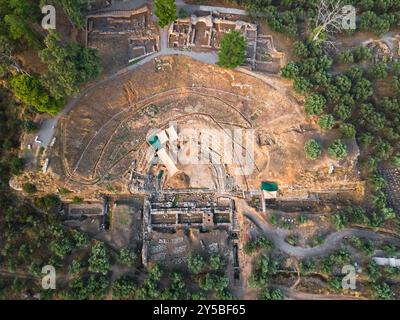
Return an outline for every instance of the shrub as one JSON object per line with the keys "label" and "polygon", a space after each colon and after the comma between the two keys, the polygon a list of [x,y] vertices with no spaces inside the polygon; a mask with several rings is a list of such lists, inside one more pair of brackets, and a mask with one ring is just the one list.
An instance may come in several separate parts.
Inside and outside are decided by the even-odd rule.
{"label": "shrub", "polygon": [[22,188],[25,193],[32,194],[37,192],[37,189],[35,185],[31,183],[24,183],[22,187]]}
{"label": "shrub", "polygon": [[341,160],[345,158],[347,155],[348,154],[347,147],[346,145],[342,143],[340,139],[336,139],[328,148],[328,155],[337,160]]}
{"label": "shrub", "polygon": [[313,139],[311,139],[307,141],[304,146],[304,150],[307,158],[314,160],[320,157],[322,153],[322,148],[320,144],[315,140]]}

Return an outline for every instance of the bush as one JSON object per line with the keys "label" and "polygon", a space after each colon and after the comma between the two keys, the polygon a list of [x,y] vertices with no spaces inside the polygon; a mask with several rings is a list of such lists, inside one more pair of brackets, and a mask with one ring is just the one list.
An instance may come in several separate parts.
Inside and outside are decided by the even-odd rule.
{"label": "bush", "polygon": [[297,246],[299,242],[299,236],[294,234],[287,236],[285,240],[288,243],[293,246]]}
{"label": "bush", "polygon": [[341,160],[345,158],[347,155],[348,154],[347,147],[340,139],[336,139],[328,148],[328,155],[337,160]]}
{"label": "bush", "polygon": [[37,192],[37,189],[35,185],[31,183],[24,183],[22,187],[22,188],[24,192],[29,194],[33,194]]}
{"label": "bush", "polygon": [[11,174],[14,175],[18,175],[22,174],[24,167],[24,160],[21,158],[20,158],[13,156],[9,156],[7,160],[9,164]]}
{"label": "bush", "polygon": [[221,40],[221,46],[220,50],[218,54],[218,65],[227,68],[234,68],[239,66],[243,64],[245,60],[245,56],[246,44],[244,37],[241,32],[237,30],[233,30],[223,36]]}
{"label": "bush", "polygon": [[60,199],[55,195],[52,195],[50,194],[40,198],[36,198],[34,201],[34,204],[40,209],[44,211],[49,212],[55,209],[60,203]]}
{"label": "bush", "polygon": [[273,247],[272,243],[263,236],[260,236],[256,238],[247,242],[244,247],[244,250],[245,254],[250,255],[259,250],[264,249],[269,249]]}
{"label": "bush", "polygon": [[331,216],[331,221],[334,227],[338,230],[340,230],[346,227],[348,221],[347,220],[346,216],[343,214],[335,214]]}
{"label": "bush", "polygon": [[311,139],[307,141],[304,146],[304,150],[307,158],[314,160],[320,157],[322,153],[322,148],[320,144],[315,140],[313,139]]}
{"label": "bush", "polygon": [[31,120],[24,120],[23,125],[24,129],[27,133],[31,133],[35,132],[39,129],[39,125],[33,121]]}
{"label": "bush", "polygon": [[75,196],[74,198],[73,196],[72,203],[77,204],[79,204],[83,202],[83,199],[77,196]]}

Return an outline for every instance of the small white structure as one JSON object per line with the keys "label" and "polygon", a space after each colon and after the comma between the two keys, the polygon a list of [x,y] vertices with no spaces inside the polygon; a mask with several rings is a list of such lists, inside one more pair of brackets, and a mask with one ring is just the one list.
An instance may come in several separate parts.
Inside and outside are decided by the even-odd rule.
{"label": "small white structure", "polygon": [[45,162],[42,169],[43,173],[46,173],[48,168],[49,163],[49,159],[48,157],[45,161]]}
{"label": "small white structure", "polygon": [[383,266],[400,267],[400,259],[392,258],[374,257],[373,259],[378,265]]}
{"label": "small white structure", "polygon": [[162,162],[166,167],[170,176],[172,177],[174,175],[179,171],[175,165],[173,161],[166,151],[165,148],[163,148],[156,152],[158,156]]}
{"label": "small white structure", "polygon": [[172,177],[174,175],[179,171],[176,166],[173,160],[166,150],[168,141],[170,143],[178,139],[178,135],[173,125],[171,125],[168,129],[158,132],[154,137],[159,141],[155,142],[153,141],[157,141],[153,139],[151,143],[148,136],[147,142],[155,149],[157,155],[161,161],[166,167],[170,176]]}
{"label": "small white structure", "polygon": [[169,140],[165,130],[160,132],[155,136],[157,136],[161,145],[163,145]]}
{"label": "small white structure", "polygon": [[166,131],[168,135],[170,143],[171,142],[178,140],[178,135],[176,130],[174,126],[171,125]]}

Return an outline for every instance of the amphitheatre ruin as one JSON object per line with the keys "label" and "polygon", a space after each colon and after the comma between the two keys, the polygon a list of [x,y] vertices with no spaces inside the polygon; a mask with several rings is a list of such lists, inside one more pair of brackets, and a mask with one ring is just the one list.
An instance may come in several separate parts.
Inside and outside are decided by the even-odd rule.
{"label": "amphitheatre ruin", "polygon": [[[312,163],[305,158],[303,149],[304,141],[314,137],[329,140],[340,135],[334,130],[328,135],[320,136],[319,130],[303,113],[300,102],[288,91],[288,84],[274,76],[264,76],[257,78],[242,71],[225,70],[214,65],[206,65],[186,57],[171,56],[148,62],[132,72],[128,72],[114,79],[103,82],[96,90],[89,91],[60,123],[57,129],[57,142],[52,151],[50,169],[58,179],[71,188],[82,192],[107,191],[106,186],[112,185],[120,194],[147,193],[157,189],[188,189],[192,188],[212,190],[220,194],[259,194],[261,181],[272,180],[279,184],[280,197],[309,197],[313,194],[328,192],[359,192],[362,186],[357,177],[356,159],[358,151],[355,142],[350,143],[350,157],[333,170],[329,169],[337,164],[326,156]],[[168,128],[173,123],[178,134],[186,129],[211,130],[221,130],[232,143],[239,144],[242,153],[239,157],[250,161],[251,173],[241,174],[243,163],[226,164],[211,158],[210,163],[177,165],[178,172],[171,175],[146,141],[150,133]],[[249,144],[244,137],[238,140],[232,135],[235,129],[253,130],[253,150],[245,150]],[[220,157],[218,146],[208,146],[212,153]],[[186,141],[178,141],[178,148],[184,148]],[[247,151],[250,156],[242,158]],[[156,68],[161,63],[163,68]]]}

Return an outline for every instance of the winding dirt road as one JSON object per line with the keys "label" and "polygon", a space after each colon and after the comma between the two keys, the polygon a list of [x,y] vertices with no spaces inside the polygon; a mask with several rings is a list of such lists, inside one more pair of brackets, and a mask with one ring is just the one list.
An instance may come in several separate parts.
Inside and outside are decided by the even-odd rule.
{"label": "winding dirt road", "polygon": [[323,244],[319,246],[308,248],[293,246],[285,242],[285,237],[289,234],[288,230],[273,227],[269,224],[266,221],[256,210],[252,208],[243,200],[238,200],[237,205],[240,212],[257,226],[263,233],[266,238],[274,243],[275,247],[293,257],[302,258],[306,258],[325,255],[337,248],[342,240],[347,237],[354,236],[371,239],[376,241],[381,240],[396,245],[400,245],[400,238],[394,236],[363,229],[349,228],[333,233],[326,237]]}

